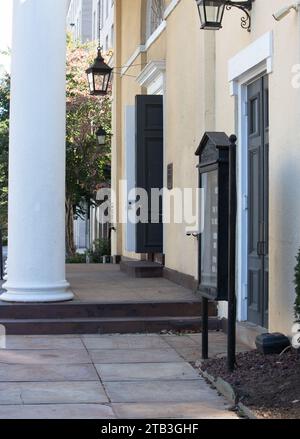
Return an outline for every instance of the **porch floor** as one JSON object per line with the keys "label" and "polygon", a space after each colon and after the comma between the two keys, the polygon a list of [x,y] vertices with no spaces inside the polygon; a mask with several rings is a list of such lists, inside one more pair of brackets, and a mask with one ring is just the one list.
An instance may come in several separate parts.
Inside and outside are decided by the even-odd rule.
{"label": "porch floor", "polygon": [[162,278],[131,278],[122,272],[118,265],[83,264],[79,265],[76,264],[72,265],[67,265],[67,278],[70,283],[73,292],[75,296],[75,301],[101,303],[153,302],[198,301],[198,300],[193,292],[173,283],[166,279]]}
{"label": "porch floor", "polygon": [[[200,298],[195,295],[193,291],[184,288],[163,278],[132,278],[120,271],[119,265],[77,264],[67,266],[67,278],[75,297],[72,301],[60,303],[5,303],[0,301],[0,323],[6,327],[7,334],[16,335],[68,334],[149,333],[174,330],[179,331],[199,331],[201,327],[202,304]],[[221,323],[217,317],[215,304],[211,303],[209,310],[209,329],[219,329]]]}

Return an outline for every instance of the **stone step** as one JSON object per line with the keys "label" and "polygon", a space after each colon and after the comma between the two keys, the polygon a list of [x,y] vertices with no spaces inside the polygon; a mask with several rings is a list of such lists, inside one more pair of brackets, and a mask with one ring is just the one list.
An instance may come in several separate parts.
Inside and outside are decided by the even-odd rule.
{"label": "stone step", "polygon": [[163,265],[149,261],[121,261],[120,266],[120,270],[125,273],[129,276],[135,278],[155,278],[163,276],[163,269],[164,269]]}
{"label": "stone step", "polygon": [[[191,301],[157,302],[134,302],[112,303],[99,303],[71,302],[67,303],[29,304],[6,304],[2,302],[0,305],[0,324],[3,319],[41,319],[73,319],[80,318],[84,319],[95,318],[137,318],[166,316],[171,317],[196,317],[201,316],[202,308],[201,301],[196,299]],[[216,316],[217,312],[215,304],[211,303],[209,309],[209,316]]]}
{"label": "stone step", "polygon": [[[157,333],[163,331],[201,331],[201,317],[162,317],[126,318],[95,318],[81,319],[77,318],[69,319],[1,319],[0,324],[5,326],[7,335],[49,335],[78,334],[109,334],[118,333],[122,334],[139,333]],[[220,321],[215,317],[209,317],[209,330],[220,330]]]}

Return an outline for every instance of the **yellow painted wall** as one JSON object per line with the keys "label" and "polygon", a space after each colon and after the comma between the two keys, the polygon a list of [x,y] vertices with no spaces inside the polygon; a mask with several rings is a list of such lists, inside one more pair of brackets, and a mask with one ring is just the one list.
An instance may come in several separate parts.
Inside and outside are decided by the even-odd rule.
{"label": "yellow painted wall", "polygon": [[[300,201],[296,198],[300,184],[300,92],[291,87],[291,66],[300,62],[300,17],[294,12],[277,24],[271,15],[285,5],[287,0],[255,0],[252,14],[252,33],[240,28],[240,10],[226,11],[223,29],[217,32],[201,31],[196,6],[194,0],[181,0],[167,19],[166,29],[147,51],[140,54],[132,63],[144,65],[130,68],[126,73],[136,77],[150,60],[166,60],[165,121],[165,171],[168,163],[174,163],[174,187],[198,187],[197,159],[194,153],[205,130],[224,131],[228,134],[237,133],[236,116],[236,98],[230,95],[228,77],[228,60],[269,30],[274,30],[274,59],[273,72],[270,77],[270,329],[290,333],[293,316],[292,308],[294,299],[293,272],[297,250],[300,245]],[[125,65],[138,47],[145,44],[145,0],[116,0],[116,62]],[[193,238],[185,237],[185,225],[172,224],[164,226],[166,267],[197,277],[197,241]],[[144,93],[133,77],[123,76],[116,81],[114,108],[114,149],[113,182],[124,177],[123,127],[124,106],[134,103],[135,94]],[[114,250],[126,256],[139,258],[139,256],[125,253],[124,228],[120,227],[113,246]]]}

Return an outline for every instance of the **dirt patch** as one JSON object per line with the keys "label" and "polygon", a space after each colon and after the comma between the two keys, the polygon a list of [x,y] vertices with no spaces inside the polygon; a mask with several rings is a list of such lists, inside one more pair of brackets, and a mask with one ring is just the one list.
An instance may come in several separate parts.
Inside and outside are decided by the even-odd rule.
{"label": "dirt patch", "polygon": [[265,356],[256,351],[237,354],[237,367],[234,373],[229,373],[227,369],[226,358],[207,360],[201,364],[201,369],[207,371],[207,373],[216,378],[220,377],[231,384],[239,398],[239,401],[251,409],[259,418],[280,419],[300,419],[300,353],[294,350],[290,350],[281,355],[271,355]]}

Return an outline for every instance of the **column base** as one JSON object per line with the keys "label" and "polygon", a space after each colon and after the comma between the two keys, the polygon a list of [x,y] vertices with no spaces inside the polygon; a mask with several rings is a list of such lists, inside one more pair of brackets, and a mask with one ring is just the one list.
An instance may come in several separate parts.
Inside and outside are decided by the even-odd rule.
{"label": "column base", "polygon": [[60,284],[48,286],[45,285],[41,286],[36,285],[32,286],[26,285],[22,286],[10,284],[11,283],[7,282],[1,287],[6,290],[0,297],[0,301],[6,302],[17,303],[41,303],[60,302],[69,301],[74,299],[74,294],[70,291],[68,291],[69,286],[70,286],[68,282],[63,282]]}

